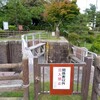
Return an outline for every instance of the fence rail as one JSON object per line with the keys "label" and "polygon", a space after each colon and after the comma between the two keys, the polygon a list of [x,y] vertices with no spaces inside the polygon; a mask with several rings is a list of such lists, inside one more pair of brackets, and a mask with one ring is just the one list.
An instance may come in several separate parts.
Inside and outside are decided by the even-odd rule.
{"label": "fence rail", "polygon": [[6,31],[2,33],[0,31],[0,38],[4,38],[12,36],[20,35],[28,33],[28,31]]}
{"label": "fence rail", "polygon": [[[26,58],[22,60],[22,63],[18,63],[10,64],[12,63],[8,64],[0,64],[0,92],[7,92],[18,91],[22,91],[23,89],[23,100],[29,100],[29,73],[28,62],[28,58],[27,60]],[[17,72],[16,74],[16,69],[15,71],[11,71],[13,70],[16,68],[22,68],[20,69],[21,71],[22,72]],[[2,69],[7,69],[6,72],[2,71]],[[9,71],[7,70],[10,69]]]}

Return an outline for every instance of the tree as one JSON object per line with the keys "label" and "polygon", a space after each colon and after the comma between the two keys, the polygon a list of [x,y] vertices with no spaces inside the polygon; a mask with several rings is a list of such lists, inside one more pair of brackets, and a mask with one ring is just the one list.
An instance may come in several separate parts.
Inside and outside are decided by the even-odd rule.
{"label": "tree", "polygon": [[53,25],[56,29],[56,34],[58,38],[59,35],[59,29],[60,25],[66,22],[68,23],[72,23],[75,19],[76,17],[79,13],[79,9],[76,4],[76,1],[75,0],[71,2],[72,1],[67,0],[65,1],[54,2],[48,5],[49,4],[45,5],[45,10],[43,15],[45,20],[51,23],[53,23]]}
{"label": "tree", "polygon": [[96,26],[100,32],[100,12],[99,10],[96,14]]}
{"label": "tree", "polygon": [[42,14],[44,10],[44,6],[42,5],[38,5],[40,6],[35,6],[31,7],[31,10],[30,11],[32,15],[32,19],[33,18],[40,20],[42,18]]}
{"label": "tree", "polygon": [[3,21],[7,21],[7,16],[6,18],[7,12],[7,8],[5,4],[3,3],[7,1],[3,0],[0,0],[0,28],[4,27],[3,26]]}
{"label": "tree", "polygon": [[94,30],[96,23],[96,6],[92,4],[90,4],[90,8],[85,10],[86,15],[87,13],[88,18],[88,22],[91,22],[93,24],[92,27]]}
{"label": "tree", "polygon": [[16,1],[14,0],[10,0],[8,4],[7,5],[9,10],[8,11],[8,16],[10,23],[18,25],[18,24],[27,25],[30,23],[31,23],[31,15],[29,11],[30,10],[26,8],[21,1],[17,0]]}
{"label": "tree", "polygon": [[74,21],[74,23],[67,25],[66,26],[69,32],[74,32],[78,34],[82,34],[87,33],[87,32],[89,28],[87,26],[87,22],[88,24],[87,19],[87,15],[85,14],[80,14],[76,17],[78,18]]}
{"label": "tree", "polygon": [[1,14],[0,18],[1,16],[0,20],[1,24],[3,21],[8,21],[10,25],[14,25],[18,26],[20,24],[26,26],[24,27],[28,27],[31,23],[31,13],[28,11],[31,11],[27,8],[29,7],[27,7],[23,4],[22,0],[10,0],[6,3],[7,4],[2,6],[2,8],[1,6],[2,10],[0,8],[0,14]]}

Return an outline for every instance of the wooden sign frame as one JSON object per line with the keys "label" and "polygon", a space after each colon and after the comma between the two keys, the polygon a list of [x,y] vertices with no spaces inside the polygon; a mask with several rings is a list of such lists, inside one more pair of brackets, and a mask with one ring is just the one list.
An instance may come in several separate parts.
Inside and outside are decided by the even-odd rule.
{"label": "wooden sign frame", "polygon": [[[57,95],[71,95],[73,92],[73,87],[74,73],[74,64],[50,64],[50,94]],[[55,88],[54,87],[53,81],[55,84],[54,79],[56,78],[57,79],[56,77],[58,77],[57,73],[55,72],[59,69],[57,68],[61,69],[61,72],[63,68],[67,70],[64,70],[68,72],[67,74],[65,74],[69,76],[68,77],[70,77],[70,79],[68,78],[70,80],[68,81],[70,85],[69,84],[69,88],[66,87],[66,85],[61,87],[59,84],[59,87]],[[62,76],[60,77],[63,77],[63,73]],[[55,82],[58,84],[60,83]],[[68,73],[69,73],[71,74],[69,75]],[[54,76],[55,78],[53,79]],[[57,74],[54,74],[55,73]],[[66,80],[66,77],[65,78]],[[62,80],[61,81],[62,83]]]}

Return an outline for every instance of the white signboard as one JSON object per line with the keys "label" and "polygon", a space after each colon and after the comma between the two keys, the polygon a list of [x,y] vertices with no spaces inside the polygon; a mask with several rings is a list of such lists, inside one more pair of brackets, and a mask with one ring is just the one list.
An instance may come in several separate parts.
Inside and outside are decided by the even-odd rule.
{"label": "white signboard", "polygon": [[70,85],[71,73],[70,75],[71,71],[71,67],[53,67],[53,89],[70,89]]}
{"label": "white signboard", "polygon": [[55,32],[52,32],[52,36],[55,36]]}
{"label": "white signboard", "polygon": [[3,22],[3,28],[4,30],[8,30],[9,29],[8,26],[8,22]]}

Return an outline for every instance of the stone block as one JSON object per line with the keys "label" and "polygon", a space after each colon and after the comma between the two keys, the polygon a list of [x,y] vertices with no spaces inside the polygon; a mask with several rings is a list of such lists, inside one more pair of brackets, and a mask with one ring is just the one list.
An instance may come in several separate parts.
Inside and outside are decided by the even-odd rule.
{"label": "stone block", "polygon": [[17,63],[22,61],[22,54],[21,41],[9,41],[8,44],[9,44],[8,47],[9,53],[8,57],[9,61],[7,62],[12,63]]}
{"label": "stone block", "polygon": [[7,50],[8,46],[8,42],[4,41],[5,42],[0,42],[0,64],[8,63],[8,58],[7,57],[8,51]]}
{"label": "stone block", "polygon": [[68,43],[64,42],[59,43],[61,42],[49,42],[48,56],[48,62],[51,63],[64,63],[68,62],[67,58],[68,59],[69,52],[68,47],[69,49],[68,45],[69,47]]}

